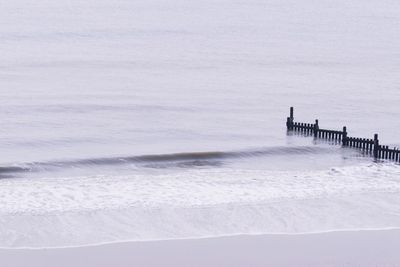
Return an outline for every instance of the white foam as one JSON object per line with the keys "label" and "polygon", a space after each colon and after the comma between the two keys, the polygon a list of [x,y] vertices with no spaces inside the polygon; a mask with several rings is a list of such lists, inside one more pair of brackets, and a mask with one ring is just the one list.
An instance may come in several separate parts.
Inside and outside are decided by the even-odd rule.
{"label": "white foam", "polygon": [[266,203],[290,199],[309,199],[349,194],[369,192],[400,192],[400,168],[395,165],[381,165],[371,164],[352,167],[331,168],[325,171],[311,171],[293,172],[254,170],[236,170],[223,168],[209,169],[195,169],[159,175],[139,174],[124,176],[106,176],[51,178],[28,179],[28,178],[0,180],[0,209],[2,213],[43,213],[107,209],[118,209],[132,207],[155,208],[166,207],[192,207],[236,203]]}
{"label": "white foam", "polygon": [[29,179],[10,179],[0,181],[0,247],[40,247],[69,246],[129,240],[146,240],[214,236],[238,234],[285,233],[297,233],[348,229],[391,228],[400,227],[400,167],[393,165],[366,164],[357,166],[337,168],[321,171],[284,172],[259,170],[235,170],[223,168],[207,169],[196,169],[160,175],[107,176]]}

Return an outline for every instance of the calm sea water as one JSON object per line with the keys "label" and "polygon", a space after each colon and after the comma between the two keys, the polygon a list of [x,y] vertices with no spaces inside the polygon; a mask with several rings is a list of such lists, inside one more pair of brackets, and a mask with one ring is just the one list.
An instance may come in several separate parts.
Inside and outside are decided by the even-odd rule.
{"label": "calm sea water", "polygon": [[370,138],[378,132],[382,143],[400,147],[400,86],[399,82],[400,54],[400,3],[396,1],[160,1],[30,1],[18,0],[1,2],[0,13],[0,217],[0,246],[61,246],[116,241],[210,236],[243,233],[285,232],[290,233],[350,229],[399,227],[400,167],[394,164],[374,161],[358,152],[307,137],[288,135],[284,126],[290,105],[294,106],[296,120],[309,122],[319,119],[321,127],[339,129],[347,125],[350,135]]}

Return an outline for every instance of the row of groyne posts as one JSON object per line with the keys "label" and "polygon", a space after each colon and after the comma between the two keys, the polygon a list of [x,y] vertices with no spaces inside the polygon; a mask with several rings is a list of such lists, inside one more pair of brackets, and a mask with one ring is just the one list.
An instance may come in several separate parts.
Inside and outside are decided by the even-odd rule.
{"label": "row of groyne posts", "polygon": [[400,150],[397,148],[389,148],[389,146],[384,146],[379,144],[378,134],[375,134],[373,139],[350,137],[348,136],[347,127],[343,127],[342,131],[322,129],[319,126],[319,121],[315,119],[315,123],[302,123],[294,121],[294,109],[292,106],[290,109],[290,115],[287,119],[286,126],[287,124],[287,130],[301,133],[305,134],[312,135],[316,138],[324,139],[329,140],[334,140],[340,143],[345,147],[350,147],[359,149],[368,154],[373,155],[375,159],[386,159],[395,161],[400,163]]}

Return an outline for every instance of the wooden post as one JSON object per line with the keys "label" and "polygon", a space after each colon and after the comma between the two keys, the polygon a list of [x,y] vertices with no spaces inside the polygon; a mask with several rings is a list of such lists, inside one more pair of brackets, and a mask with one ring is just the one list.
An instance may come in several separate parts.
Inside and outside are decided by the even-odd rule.
{"label": "wooden post", "polygon": [[375,134],[374,137],[374,151],[373,151],[375,159],[376,158],[378,158],[379,150],[379,143],[378,134]]}
{"label": "wooden post", "polygon": [[290,117],[292,123],[294,120],[294,108],[292,107],[290,107]]}
{"label": "wooden post", "polygon": [[344,125],[343,130],[342,145],[345,146],[347,146],[348,142],[347,144],[348,141],[347,138],[347,127],[345,126]]}
{"label": "wooden post", "polygon": [[287,130],[288,130],[292,131],[294,128],[294,118],[293,113],[294,115],[294,111],[293,107],[290,107],[290,115],[287,119],[286,126],[287,124]]}
{"label": "wooden post", "polygon": [[316,120],[315,121],[314,128],[313,132],[314,130],[314,137],[317,138],[319,127],[319,123],[318,119]]}

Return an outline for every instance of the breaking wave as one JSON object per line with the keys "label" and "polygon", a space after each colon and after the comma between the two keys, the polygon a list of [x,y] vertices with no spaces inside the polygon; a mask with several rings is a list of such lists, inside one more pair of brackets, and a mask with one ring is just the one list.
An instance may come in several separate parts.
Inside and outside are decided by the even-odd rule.
{"label": "breaking wave", "polygon": [[23,163],[7,166],[0,166],[0,175],[31,172],[45,171],[57,169],[76,167],[89,166],[93,167],[98,166],[132,164],[144,164],[161,163],[169,162],[186,163],[185,166],[210,165],[219,165],[218,163],[228,159],[246,159],[258,157],[263,157],[285,155],[325,154],[332,153],[333,148],[309,146],[285,147],[272,147],[248,150],[219,152],[221,151],[179,153],[163,154],[142,155],[134,156],[112,157],[94,158],[87,159],[65,160],[42,162]]}

